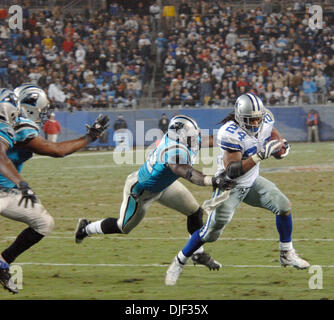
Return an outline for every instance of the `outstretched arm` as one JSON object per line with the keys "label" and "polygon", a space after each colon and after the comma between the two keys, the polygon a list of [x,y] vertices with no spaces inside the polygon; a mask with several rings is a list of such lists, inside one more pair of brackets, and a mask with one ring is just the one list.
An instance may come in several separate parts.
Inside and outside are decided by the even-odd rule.
{"label": "outstretched arm", "polygon": [[205,175],[201,172],[195,169],[191,166],[187,164],[170,164],[168,165],[171,171],[176,175],[186,179],[191,182],[197,185],[202,186],[208,186],[212,185],[211,178],[212,180],[212,176],[207,176]]}
{"label": "outstretched arm", "polygon": [[64,157],[68,155],[81,149],[86,146],[91,142],[95,141],[108,127],[109,118],[106,116],[99,115],[95,121],[92,126],[86,125],[88,131],[86,135],[82,137],[77,139],[60,142],[51,142],[41,137],[40,135],[32,139],[23,145],[21,146],[33,152],[38,154],[43,155],[54,157]]}
{"label": "outstretched arm", "polygon": [[201,186],[212,186],[215,188],[223,189],[223,190],[227,189],[231,189],[235,186],[235,182],[227,176],[225,171],[216,176],[205,175],[201,172],[195,169],[191,166],[187,164],[169,164],[168,166],[175,175],[182,177],[195,184]]}
{"label": "outstretched arm", "polygon": [[31,140],[22,147],[37,154],[42,155],[53,157],[64,157],[81,149],[88,145],[90,141],[86,136],[77,139],[60,142],[53,142],[46,140],[39,135],[39,136]]}

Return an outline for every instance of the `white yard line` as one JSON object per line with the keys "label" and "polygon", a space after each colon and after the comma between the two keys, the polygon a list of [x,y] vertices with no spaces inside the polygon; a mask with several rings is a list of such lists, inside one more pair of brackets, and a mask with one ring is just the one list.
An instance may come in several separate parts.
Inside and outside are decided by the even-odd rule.
{"label": "white yard line", "polygon": [[[112,264],[92,264],[70,263],[53,263],[33,262],[24,262],[20,263],[16,263],[12,265],[18,265],[22,266],[27,265],[48,266],[75,267],[128,267],[164,267],[164,268],[168,267],[168,264]],[[283,268],[279,265],[234,265],[228,264],[224,265],[223,263],[222,267],[241,268]],[[326,268],[334,268],[334,265],[321,265],[321,267]],[[186,267],[194,266],[192,264],[188,264]],[[203,267],[205,266],[201,266],[199,267]]]}
{"label": "white yard line", "polygon": [[[161,237],[129,237],[125,235],[123,236],[110,236],[107,240],[115,240],[134,241],[138,241],[142,240],[149,241],[172,241],[189,240],[189,237],[165,237],[167,238]],[[222,238],[219,238],[218,241],[268,241],[277,242],[279,238],[260,238],[232,237],[226,237]],[[307,241],[332,242],[333,243],[334,239],[330,238],[303,238],[299,239],[293,239],[294,242]],[[48,236],[44,239],[57,239],[55,240],[63,239],[65,240],[70,239],[74,241],[74,235],[72,236]],[[91,236],[88,241],[93,240],[106,240],[106,237],[96,236]],[[0,240],[9,240],[16,239],[16,236],[5,236]]]}

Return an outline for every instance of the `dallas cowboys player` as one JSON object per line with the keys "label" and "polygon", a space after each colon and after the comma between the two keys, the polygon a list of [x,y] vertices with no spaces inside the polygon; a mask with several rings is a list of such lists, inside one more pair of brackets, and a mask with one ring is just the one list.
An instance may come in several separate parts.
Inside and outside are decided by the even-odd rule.
{"label": "dallas cowboys player", "polygon": [[[118,219],[112,217],[91,223],[85,219],[79,220],[75,235],[76,242],[80,243],[86,237],[95,234],[129,233],[132,229],[138,225],[143,218],[149,206],[155,201],[180,212],[187,216],[188,232],[191,234],[203,225],[202,218],[203,210],[186,187],[177,180],[180,176],[197,185],[204,186],[212,186],[222,190],[233,187],[233,182],[226,177],[225,172],[221,172],[218,176],[206,176],[192,167],[192,163],[200,148],[200,129],[194,119],[183,115],[179,115],[171,119],[168,130],[161,141],[138,171],[134,172],[127,177],[123,192],[123,201],[120,210],[120,215]],[[199,248],[192,258],[194,263],[206,265],[209,269],[218,270],[221,265],[208,255],[203,248]]]}
{"label": "dallas cowboys player", "polygon": [[[221,151],[218,161],[219,165],[218,171],[226,169],[227,175],[236,181],[236,187],[231,191],[228,199],[210,213],[205,226],[193,233],[187,244],[174,259],[167,271],[165,279],[165,285],[175,285],[188,259],[197,248],[207,242],[212,242],[218,239],[226,226],[231,220],[237,207],[242,202],[271,211],[276,215],[276,224],[280,239],[280,263],[284,266],[291,265],[298,269],[304,269],[309,267],[309,263],[298,256],[295,251],[292,244],[292,223],[291,206],[287,197],[279,190],[275,184],[259,175],[259,168],[260,162],[275,154],[281,146],[282,142],[270,139],[273,130],[277,131],[274,127],[274,118],[270,111],[265,108],[261,100],[253,94],[249,93],[240,96],[236,101],[234,112],[222,121],[222,125],[217,135],[217,141]],[[285,139],[286,152],[281,155],[282,159],[288,155],[290,147]],[[214,197],[222,191],[216,190]]]}
{"label": "dallas cowboys player", "polygon": [[[39,134],[39,127],[34,121],[40,121],[41,113],[42,109],[47,108],[49,103],[45,93],[41,88],[31,85],[26,85],[14,90],[19,96],[19,105],[25,117],[19,117],[14,124],[13,138],[6,151],[6,156],[11,160],[18,172],[21,172],[24,162],[31,158],[34,152],[38,154],[56,157],[63,157],[84,147],[89,143],[97,139],[107,127],[108,118],[100,116],[91,127],[89,127],[86,135],[78,139],[55,143],[43,139]],[[12,244],[1,253],[0,260],[7,265],[11,263],[21,254],[39,241],[51,232],[54,226],[54,221],[52,217],[40,202],[37,197],[26,182],[22,181],[18,181],[0,171],[0,182],[1,196],[6,200],[1,203],[0,211],[2,215],[8,218],[26,223],[29,227],[23,230]],[[17,289],[9,281],[2,283],[4,287],[14,293],[17,293]],[[30,200],[31,206],[28,205]]]}

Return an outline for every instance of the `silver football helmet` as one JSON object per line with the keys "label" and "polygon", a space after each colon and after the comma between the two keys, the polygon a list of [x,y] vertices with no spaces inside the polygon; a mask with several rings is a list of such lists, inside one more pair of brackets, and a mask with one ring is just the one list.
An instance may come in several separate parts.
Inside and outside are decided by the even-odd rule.
{"label": "silver football helmet", "polygon": [[170,122],[168,128],[168,138],[172,140],[176,141],[185,146],[190,150],[192,154],[191,153],[192,158],[195,158],[201,146],[201,132],[199,127],[195,120],[188,116],[182,115],[178,115],[173,117]]}
{"label": "silver football helmet", "polygon": [[[234,107],[235,113],[235,119],[238,123],[241,128],[246,131],[249,135],[253,136],[257,134],[261,129],[263,125],[264,118],[266,114],[266,110],[260,98],[255,95],[251,93],[240,95],[237,100]],[[258,123],[256,124],[254,123],[254,119]]]}
{"label": "silver football helmet", "polygon": [[15,94],[10,90],[5,88],[1,88],[0,91],[0,122],[2,122],[8,124],[12,126],[14,125],[16,121],[20,111],[18,104],[18,100]]}
{"label": "silver football helmet", "polygon": [[50,104],[46,94],[43,89],[33,84],[24,84],[14,89],[14,93],[18,98],[20,109],[23,116],[35,122],[41,122],[44,113],[46,113],[48,109]]}

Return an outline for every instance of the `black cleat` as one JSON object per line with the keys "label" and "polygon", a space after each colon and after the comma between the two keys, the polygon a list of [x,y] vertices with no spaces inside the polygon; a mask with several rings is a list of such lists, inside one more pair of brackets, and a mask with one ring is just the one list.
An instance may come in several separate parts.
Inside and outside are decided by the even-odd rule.
{"label": "black cleat", "polygon": [[16,294],[18,293],[18,289],[14,282],[11,279],[11,275],[9,271],[9,268],[0,268],[0,284],[7,290],[14,294]]}
{"label": "black cleat", "polygon": [[89,236],[88,235],[85,229],[85,227],[91,222],[86,219],[79,219],[75,232],[75,242],[77,243],[81,243],[85,237]]}
{"label": "black cleat", "polygon": [[191,257],[194,264],[194,265],[199,264],[203,265],[207,267],[211,270],[219,270],[221,266],[221,264],[213,259],[212,257],[205,252],[200,253],[194,254]]}

